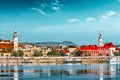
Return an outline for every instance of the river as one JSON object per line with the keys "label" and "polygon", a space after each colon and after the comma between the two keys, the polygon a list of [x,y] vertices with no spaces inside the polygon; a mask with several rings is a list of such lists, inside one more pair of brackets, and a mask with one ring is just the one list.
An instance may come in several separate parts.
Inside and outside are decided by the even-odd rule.
{"label": "river", "polygon": [[120,64],[110,64],[106,63],[102,64],[40,64],[26,63],[18,65],[19,64],[13,64],[15,65],[8,63],[10,64],[6,64],[0,63],[0,80],[120,80]]}

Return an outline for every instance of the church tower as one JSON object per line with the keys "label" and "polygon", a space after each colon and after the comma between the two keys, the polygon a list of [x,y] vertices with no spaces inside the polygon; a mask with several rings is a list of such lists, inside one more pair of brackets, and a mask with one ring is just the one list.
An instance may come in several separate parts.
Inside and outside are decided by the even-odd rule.
{"label": "church tower", "polygon": [[16,28],[16,26],[14,30],[13,41],[14,47],[14,51],[18,51],[18,37]]}
{"label": "church tower", "polygon": [[98,46],[102,47],[103,45],[102,34],[100,32],[98,42]]}

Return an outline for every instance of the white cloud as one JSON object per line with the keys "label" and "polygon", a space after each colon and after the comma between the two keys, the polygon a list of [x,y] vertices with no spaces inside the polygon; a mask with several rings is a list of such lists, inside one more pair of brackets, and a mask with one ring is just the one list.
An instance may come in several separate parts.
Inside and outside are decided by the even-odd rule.
{"label": "white cloud", "polygon": [[99,21],[102,22],[112,19],[112,15],[113,17],[116,13],[116,11],[109,11],[109,12],[101,16]]}
{"label": "white cloud", "polygon": [[35,7],[32,9],[38,11],[43,15],[46,15],[47,13],[47,16],[51,15],[49,16],[53,15],[50,13],[52,12],[60,14],[59,13],[61,14],[62,9],[64,6],[60,0],[50,0],[49,3],[45,3],[47,2],[43,0],[43,3],[40,2],[42,1],[36,1],[36,5],[40,5],[39,8],[35,9],[37,8]]}
{"label": "white cloud", "polygon": [[101,18],[105,20],[108,20],[112,18],[106,15],[102,15]]}
{"label": "white cloud", "polygon": [[106,15],[102,15],[100,21],[100,22],[104,22],[104,21],[112,19],[112,18]]}
{"label": "white cloud", "polygon": [[60,11],[63,6],[64,5],[60,4],[61,3],[57,0],[53,0],[51,3],[52,10],[57,11],[57,12]]}
{"label": "white cloud", "polygon": [[37,11],[43,15],[45,15],[46,17],[46,13],[40,9],[38,8],[33,7],[30,9]]}
{"label": "white cloud", "polygon": [[47,7],[49,5],[45,3],[44,3],[42,4],[41,5],[41,6],[43,9]]}
{"label": "white cloud", "polygon": [[96,20],[94,17],[89,17],[85,19],[87,20],[85,21],[92,22]]}
{"label": "white cloud", "polygon": [[112,16],[116,14],[116,11],[111,11],[106,14],[108,16]]}
{"label": "white cloud", "polygon": [[60,8],[59,6],[53,6],[53,8],[52,9],[56,11],[61,9]]}
{"label": "white cloud", "polygon": [[70,19],[67,21],[72,23],[73,22],[79,22],[80,20],[76,18],[72,19]]}

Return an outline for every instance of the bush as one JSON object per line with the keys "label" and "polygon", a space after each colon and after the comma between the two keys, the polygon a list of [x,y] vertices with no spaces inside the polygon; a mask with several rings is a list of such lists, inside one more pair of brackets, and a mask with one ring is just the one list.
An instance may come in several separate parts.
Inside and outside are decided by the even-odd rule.
{"label": "bush", "polygon": [[18,57],[22,57],[23,55],[23,51],[19,51],[21,50],[17,51],[14,51],[11,55],[11,56]]}
{"label": "bush", "polygon": [[75,56],[82,56],[82,51],[77,51],[75,54]]}
{"label": "bush", "polygon": [[67,56],[65,52],[59,52],[59,54],[58,52],[59,56]]}
{"label": "bush", "polygon": [[114,52],[114,54],[113,52],[114,56],[120,56],[120,52]]}
{"label": "bush", "polygon": [[43,56],[43,55],[42,51],[35,51],[34,54],[35,57],[42,56]]}

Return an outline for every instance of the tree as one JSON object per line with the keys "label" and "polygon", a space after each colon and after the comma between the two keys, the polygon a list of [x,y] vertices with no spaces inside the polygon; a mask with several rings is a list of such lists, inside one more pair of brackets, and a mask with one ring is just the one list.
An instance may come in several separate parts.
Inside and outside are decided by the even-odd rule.
{"label": "tree", "polygon": [[23,57],[24,54],[23,51],[19,50],[18,53],[19,51],[19,57]]}
{"label": "tree", "polygon": [[2,58],[4,55],[3,51],[1,54]]}
{"label": "tree", "polygon": [[64,52],[59,52],[58,55],[61,56],[66,56],[66,53]]}
{"label": "tree", "polygon": [[2,48],[1,56],[3,57],[6,50],[6,48]]}
{"label": "tree", "polygon": [[47,55],[50,56],[59,56],[59,55],[53,48],[50,53],[49,51]]}
{"label": "tree", "polygon": [[35,58],[36,57],[41,56],[43,56],[43,55],[42,51],[37,51],[37,49],[34,53]]}
{"label": "tree", "polygon": [[88,54],[86,53],[83,55],[88,56]]}
{"label": "tree", "polygon": [[108,52],[106,55],[107,56],[109,56]]}
{"label": "tree", "polygon": [[120,50],[119,52],[115,52],[113,53],[115,57],[116,56],[120,56]]}
{"label": "tree", "polygon": [[48,56],[52,56],[52,53],[50,52],[47,53]]}
{"label": "tree", "polygon": [[88,55],[87,51],[84,51],[84,56],[88,56]]}
{"label": "tree", "polygon": [[11,56],[18,57],[19,53],[17,51],[13,51],[15,52],[12,52]]}
{"label": "tree", "polygon": [[12,49],[10,48],[8,48],[7,51],[12,51]]}
{"label": "tree", "polygon": [[20,51],[13,51],[11,55],[11,56],[18,57],[22,57],[23,55],[23,51],[19,50]]}
{"label": "tree", "polygon": [[0,43],[1,42],[4,40],[0,39]]}
{"label": "tree", "polygon": [[2,48],[2,52],[3,54],[6,50],[6,48]]}
{"label": "tree", "polygon": [[100,56],[102,56],[101,52],[99,55]]}
{"label": "tree", "polygon": [[75,52],[74,56],[82,56],[82,51],[79,50]]}

